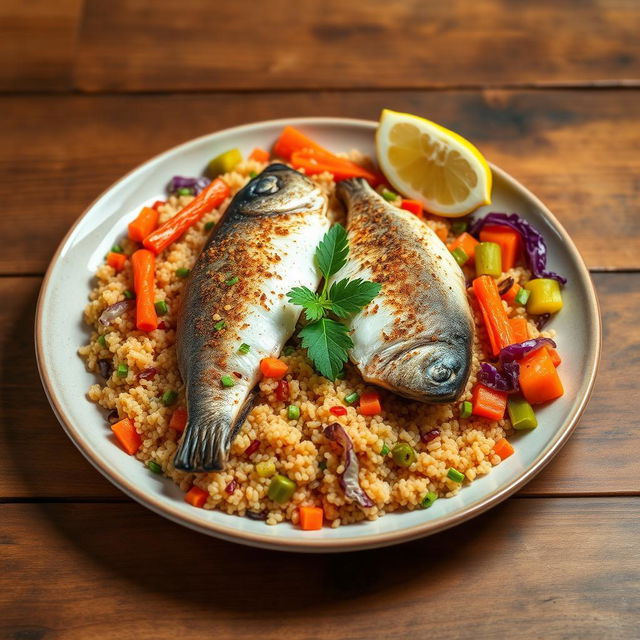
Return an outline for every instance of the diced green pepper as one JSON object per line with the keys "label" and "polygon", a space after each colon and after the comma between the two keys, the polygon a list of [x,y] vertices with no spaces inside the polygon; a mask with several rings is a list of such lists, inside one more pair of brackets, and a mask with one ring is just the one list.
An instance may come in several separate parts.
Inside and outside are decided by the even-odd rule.
{"label": "diced green pepper", "polygon": [[162,473],[162,469],[161,465],[154,461],[148,461],[147,466],[149,470],[156,474],[160,474]]}
{"label": "diced green pepper", "polygon": [[135,294],[133,291],[126,289],[123,293],[125,299],[133,299],[135,298]]}
{"label": "diced green pepper", "polygon": [[358,401],[360,396],[357,392],[353,392],[353,393],[347,395],[344,399],[345,403],[349,404],[353,404]]}
{"label": "diced green pepper", "polygon": [[380,451],[380,455],[384,457],[388,455],[390,451],[390,450],[386,443],[383,443],[383,445]]}
{"label": "diced green pepper", "polygon": [[215,225],[215,222],[213,221],[209,221],[205,223],[204,228],[205,231],[211,231]]}
{"label": "diced green pepper", "polygon": [[263,462],[256,464],[256,471],[260,477],[267,478],[273,476],[276,472],[276,467],[275,463],[271,460]]}
{"label": "diced green pepper", "polygon": [[451,480],[457,483],[461,483],[463,482],[465,477],[464,474],[452,467],[448,469],[447,476],[450,480]]}
{"label": "diced green pepper", "polygon": [[220,377],[221,385],[225,388],[229,388],[235,386],[235,381],[232,376],[228,375],[229,374],[225,374]]}
{"label": "diced green pepper", "polygon": [[468,227],[468,221],[463,220],[457,221],[452,223],[451,228],[453,235],[458,236],[466,231]]}
{"label": "diced green pepper", "polygon": [[470,417],[472,413],[472,403],[468,401],[465,401],[460,404],[459,410],[460,412],[460,418],[464,418],[465,419]]}
{"label": "diced green pepper", "polygon": [[176,194],[180,196],[188,195],[192,195],[195,193],[194,192],[193,188],[185,187],[181,187],[183,188],[179,188],[176,190]]}
{"label": "diced green pepper", "polygon": [[269,499],[282,504],[288,501],[294,494],[296,487],[296,483],[287,477],[277,473],[273,478],[268,488],[267,493]]}
{"label": "diced green pepper", "polygon": [[462,247],[456,247],[451,253],[458,265],[461,267],[469,260],[469,257]]}
{"label": "diced green pepper", "polygon": [[116,374],[117,376],[122,378],[126,378],[128,374],[128,368],[127,364],[123,363],[119,364],[116,370]]}
{"label": "diced green pepper", "polygon": [[226,280],[225,283],[227,286],[231,286],[235,284],[239,281],[239,277],[237,275]]}
{"label": "diced green pepper", "polygon": [[287,409],[287,416],[289,420],[295,420],[299,419],[300,415],[300,410],[298,406],[294,405],[289,405]]}
{"label": "diced green pepper", "polygon": [[161,398],[163,405],[167,407],[173,405],[176,401],[178,397],[178,393],[174,390],[169,390],[164,392]]}
{"label": "diced green pepper", "polygon": [[223,329],[226,325],[225,321],[223,320],[216,322],[213,327],[215,331],[219,331]]}
{"label": "diced green pepper", "polygon": [[477,276],[486,275],[493,277],[499,277],[502,272],[502,267],[501,248],[497,243],[489,242],[479,242],[475,248],[475,263]]}
{"label": "diced green pepper", "polygon": [[165,301],[163,300],[159,300],[161,301],[156,301],[154,305],[156,312],[159,315],[166,315],[168,312],[168,307]]}
{"label": "diced green pepper", "polygon": [[97,341],[100,346],[104,348],[106,348],[106,338],[104,334],[99,336],[98,335]]}
{"label": "diced green pepper", "polygon": [[242,161],[242,155],[239,149],[235,148],[222,153],[214,158],[208,163],[207,170],[208,175],[213,178],[225,173],[232,171],[236,165]]}
{"label": "diced green pepper", "polygon": [[251,170],[248,174],[251,179],[255,178],[258,175],[256,171]]}
{"label": "diced green pepper", "polygon": [[560,283],[556,280],[546,278],[532,279],[524,285],[525,289],[529,291],[530,295],[526,306],[527,312],[534,315],[551,314],[555,313],[561,309],[563,305]]}
{"label": "diced green pepper", "polygon": [[436,493],[434,492],[428,492],[423,498],[420,504],[421,508],[428,508],[436,501],[438,497]]}
{"label": "diced green pepper", "polygon": [[122,254],[124,251],[120,245],[116,244],[114,244],[111,249],[111,252],[118,253]]}
{"label": "diced green pepper", "polygon": [[394,192],[391,191],[387,189],[383,189],[381,193],[382,196],[385,200],[389,202],[393,202],[399,199],[400,196]]}
{"label": "diced green pepper", "polygon": [[177,277],[184,278],[188,277],[190,274],[190,270],[186,268],[182,267],[175,270],[175,273]]}
{"label": "diced green pepper", "polygon": [[525,400],[518,396],[509,396],[507,404],[507,409],[513,428],[517,430],[521,430],[534,429],[538,423],[532,406]]}

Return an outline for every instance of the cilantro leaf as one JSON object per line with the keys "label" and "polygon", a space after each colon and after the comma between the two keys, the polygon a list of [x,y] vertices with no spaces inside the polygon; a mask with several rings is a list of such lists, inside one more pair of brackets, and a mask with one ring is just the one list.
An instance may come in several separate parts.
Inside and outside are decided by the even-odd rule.
{"label": "cilantro leaf", "polygon": [[325,279],[327,279],[341,269],[346,263],[349,250],[347,233],[344,227],[339,224],[334,224],[324,236],[317,248],[315,254],[316,262]]}
{"label": "cilantro leaf", "polygon": [[317,370],[324,376],[333,381],[343,368],[343,364],[348,360],[347,350],[353,348],[353,343],[345,326],[337,321],[327,318],[322,318],[317,321],[309,324],[300,331],[299,335],[302,339],[302,346],[307,349],[308,356],[313,362]]}
{"label": "cilantro leaf", "polygon": [[328,302],[320,295],[304,286],[292,288],[287,294],[290,303],[300,306],[304,308],[306,318],[310,321],[314,321],[320,319],[324,314],[325,309],[328,308]]}
{"label": "cilantro leaf", "polygon": [[328,295],[331,311],[340,318],[344,318],[359,311],[371,302],[380,291],[381,285],[377,283],[363,280],[359,278],[352,280],[344,279],[334,283],[331,287]]}

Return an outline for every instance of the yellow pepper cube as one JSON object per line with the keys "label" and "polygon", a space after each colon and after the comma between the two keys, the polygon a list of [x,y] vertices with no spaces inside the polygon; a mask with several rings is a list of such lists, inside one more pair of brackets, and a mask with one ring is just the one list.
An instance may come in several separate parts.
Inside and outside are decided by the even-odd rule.
{"label": "yellow pepper cube", "polygon": [[531,280],[525,284],[525,288],[530,292],[526,307],[527,312],[534,315],[553,314],[559,311],[563,305],[562,296],[559,282],[553,279],[541,278]]}

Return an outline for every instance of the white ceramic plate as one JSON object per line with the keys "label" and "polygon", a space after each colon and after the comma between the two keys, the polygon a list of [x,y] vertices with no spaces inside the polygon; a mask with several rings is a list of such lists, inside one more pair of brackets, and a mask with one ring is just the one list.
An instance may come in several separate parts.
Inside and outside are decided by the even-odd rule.
{"label": "white ceramic plate", "polygon": [[374,157],[374,122],[332,118],[306,118],[256,123],[214,133],[180,145],[144,163],[105,191],[82,215],[63,240],[50,265],[41,290],[36,319],[36,348],[40,373],[48,398],[65,431],[85,456],[105,477],[134,499],[165,517],[204,533],[232,541],[268,548],[312,552],[344,551],[389,545],[431,534],[467,520],[505,499],[540,471],[568,439],[589,398],[599,360],[601,327],[597,302],[589,274],[567,233],[539,200],[503,171],[494,167],[493,203],[483,211],[519,212],[542,232],[549,246],[549,268],[567,276],[569,282],[564,291],[564,309],[549,325],[558,331],[565,391],[564,397],[537,411],[539,426],[534,431],[513,437],[516,453],[483,478],[477,479],[453,498],[439,500],[429,509],[387,515],[375,521],[306,533],[288,523],[273,526],[224,513],[194,508],[185,502],[183,492],[169,480],[153,475],[137,460],[116,447],[102,411],[84,395],[96,377],[87,371],[76,351],[90,335],[81,318],[94,272],[110,246],[126,231],[126,224],[141,206],[165,197],[164,188],[172,175],[200,175],[210,157],[235,146],[247,155],[255,146],[269,148],[285,124],[294,124],[330,150],[341,151],[356,148]]}

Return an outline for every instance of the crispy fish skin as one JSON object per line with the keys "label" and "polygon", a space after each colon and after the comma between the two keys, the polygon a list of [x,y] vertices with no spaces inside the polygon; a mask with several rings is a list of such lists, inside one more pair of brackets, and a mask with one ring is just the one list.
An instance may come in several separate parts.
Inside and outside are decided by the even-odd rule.
{"label": "crispy fish skin", "polygon": [[[236,194],[194,265],[183,299],[177,327],[177,350],[179,367],[186,389],[188,421],[174,461],[175,468],[192,472],[223,470],[232,441],[251,407],[253,388],[258,381],[260,359],[277,355],[293,332],[301,310],[287,301],[286,292],[296,286],[306,286],[315,291],[321,277],[314,262],[315,249],[330,225],[327,215],[327,198],[311,180],[285,165],[273,163]],[[224,388],[221,382],[221,376],[230,376],[236,385]],[[243,342],[251,347],[245,355],[237,350]]]}
{"label": "crispy fish skin", "polygon": [[362,179],[356,178],[338,182],[337,193],[347,209],[350,253],[348,263],[332,280],[361,278],[381,283],[381,293],[362,311],[350,319],[351,336],[354,343],[350,356],[366,381],[386,388],[405,397],[429,403],[441,403],[454,401],[464,389],[470,373],[474,325],[466,294],[463,274],[450,253],[431,228],[412,214],[389,204]]}

